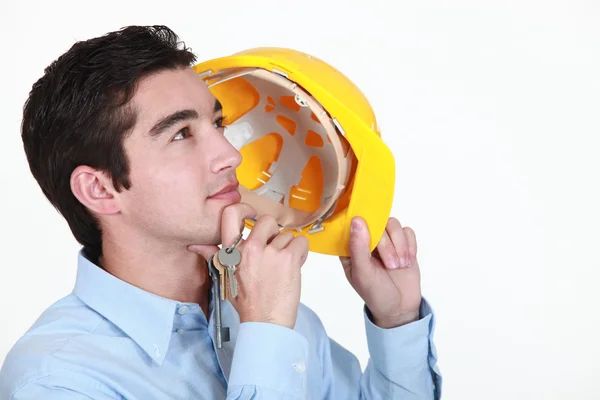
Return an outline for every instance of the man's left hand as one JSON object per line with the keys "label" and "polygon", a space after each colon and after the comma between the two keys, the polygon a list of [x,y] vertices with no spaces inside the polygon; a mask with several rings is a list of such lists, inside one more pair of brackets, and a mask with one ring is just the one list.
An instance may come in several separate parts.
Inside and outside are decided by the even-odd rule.
{"label": "man's left hand", "polygon": [[349,244],[350,257],[340,257],[347,278],[351,285],[365,302],[373,317],[373,323],[382,328],[394,328],[418,320],[421,301],[420,272],[416,256],[417,248],[415,232],[410,227],[403,227],[397,219],[393,218],[389,219],[384,232],[375,250],[371,252],[369,247],[370,239],[370,233],[364,219],[355,216],[352,225]]}

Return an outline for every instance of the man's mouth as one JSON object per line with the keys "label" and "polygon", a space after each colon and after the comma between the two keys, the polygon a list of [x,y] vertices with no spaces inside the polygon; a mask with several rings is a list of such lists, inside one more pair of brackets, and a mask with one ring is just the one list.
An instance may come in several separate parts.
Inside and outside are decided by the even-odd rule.
{"label": "man's mouth", "polygon": [[231,183],[225,186],[213,194],[208,197],[208,199],[239,201],[241,198],[238,188],[239,188],[239,182],[234,182],[236,183]]}

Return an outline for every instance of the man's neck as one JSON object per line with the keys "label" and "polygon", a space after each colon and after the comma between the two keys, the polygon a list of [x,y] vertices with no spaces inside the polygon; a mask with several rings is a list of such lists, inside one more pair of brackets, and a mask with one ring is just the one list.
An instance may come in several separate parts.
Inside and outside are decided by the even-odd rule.
{"label": "man's neck", "polygon": [[[129,241],[118,241],[105,237],[103,241],[103,255],[99,261],[100,266],[111,274],[124,281],[139,288],[165,298],[181,302],[198,303],[208,316],[209,292],[211,288],[211,282],[205,260],[201,257],[188,251],[185,246],[161,246],[153,245],[145,241],[141,243],[133,243]],[[128,247],[122,246],[124,242],[128,243]]]}

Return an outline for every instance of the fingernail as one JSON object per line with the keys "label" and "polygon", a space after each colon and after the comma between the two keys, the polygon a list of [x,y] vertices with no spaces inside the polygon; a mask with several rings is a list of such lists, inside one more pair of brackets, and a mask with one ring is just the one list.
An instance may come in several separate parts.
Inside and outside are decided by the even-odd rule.
{"label": "fingernail", "polygon": [[360,222],[358,220],[354,219],[352,221],[351,228],[351,232],[355,232],[360,231],[361,227]]}
{"label": "fingernail", "polygon": [[390,269],[396,269],[400,267],[400,265],[399,261],[397,257],[391,257],[390,265]]}
{"label": "fingernail", "polygon": [[407,258],[405,257],[401,257],[400,260],[400,266],[403,268],[405,268],[409,266],[410,264]]}

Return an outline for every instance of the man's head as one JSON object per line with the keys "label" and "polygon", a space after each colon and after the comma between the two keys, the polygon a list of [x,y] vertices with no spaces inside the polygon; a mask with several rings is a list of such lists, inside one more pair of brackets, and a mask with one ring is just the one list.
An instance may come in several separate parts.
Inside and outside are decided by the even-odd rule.
{"label": "man's head", "polygon": [[120,236],[135,235],[138,240],[183,245],[198,243],[218,243],[220,213],[226,205],[239,201],[238,190],[216,197],[210,195],[237,184],[235,170],[241,161],[239,152],[223,136],[221,105],[190,67],[196,56],[179,43],[176,35],[166,27],[128,27],[75,45],[46,69],[44,76],[34,84],[24,110],[22,137],[30,168],[45,195],[67,221],[75,237],[92,257],[101,256],[103,232],[118,240]]}

